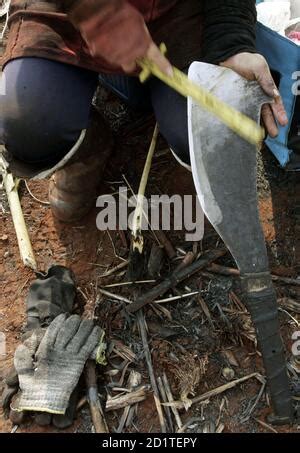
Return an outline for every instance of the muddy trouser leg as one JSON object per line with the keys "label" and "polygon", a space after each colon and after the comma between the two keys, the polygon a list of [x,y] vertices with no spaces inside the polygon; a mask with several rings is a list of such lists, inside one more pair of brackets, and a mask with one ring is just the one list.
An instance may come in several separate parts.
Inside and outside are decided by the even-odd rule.
{"label": "muddy trouser leg", "polygon": [[190,160],[188,136],[187,109],[187,100],[183,97],[157,79],[152,78],[149,82],[152,103],[156,118],[159,125],[160,131],[168,143],[172,151],[175,158],[186,168],[190,169]]}
{"label": "muddy trouser leg", "polygon": [[98,83],[97,74],[83,69],[41,58],[20,58],[9,62],[4,68],[5,84],[4,95],[0,96],[1,110],[0,129],[0,139],[15,158],[34,166],[50,166],[58,161],[74,146],[82,131],[88,124],[92,98]]}
{"label": "muddy trouser leg", "polygon": [[[94,204],[98,185],[101,179],[107,160],[112,149],[112,139],[109,128],[101,114],[92,105],[92,99],[98,83],[98,74],[84,69],[40,58],[25,58],[12,61],[5,66],[6,93],[2,99],[4,113],[2,131],[3,141],[7,150],[4,155],[13,174],[20,177],[31,178],[44,178],[53,174],[49,184],[49,200],[53,215],[61,221],[72,222],[81,219]],[[89,181],[82,190],[82,180]]]}

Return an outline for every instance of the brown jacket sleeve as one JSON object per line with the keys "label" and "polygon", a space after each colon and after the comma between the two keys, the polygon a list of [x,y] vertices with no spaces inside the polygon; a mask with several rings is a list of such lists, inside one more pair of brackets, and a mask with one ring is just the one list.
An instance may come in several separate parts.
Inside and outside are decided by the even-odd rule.
{"label": "brown jacket sleeve", "polygon": [[62,0],[63,6],[65,11],[68,15],[72,23],[78,28],[79,24],[84,21],[96,15],[103,18],[104,20],[108,20],[114,15],[118,15],[119,10],[129,5],[126,0]]}
{"label": "brown jacket sleeve", "polygon": [[82,37],[87,44],[92,56],[101,57],[114,65],[121,66],[130,58],[132,51],[140,55],[144,55],[149,47],[151,40],[150,34],[148,33],[143,16],[135,7],[125,0],[63,0],[63,6],[71,22],[80,32]]}

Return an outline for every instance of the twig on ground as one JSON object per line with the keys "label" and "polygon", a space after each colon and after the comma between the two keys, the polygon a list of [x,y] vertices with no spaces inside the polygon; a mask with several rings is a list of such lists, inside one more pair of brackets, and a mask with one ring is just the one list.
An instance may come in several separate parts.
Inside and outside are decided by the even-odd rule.
{"label": "twig on ground", "polygon": [[240,271],[237,269],[228,267],[213,263],[214,264],[212,264],[206,268],[208,271],[214,273],[227,276],[235,276],[235,277],[240,275]]}
{"label": "twig on ground", "polygon": [[[199,291],[195,291],[190,293],[177,296],[173,296],[168,298],[155,300],[154,303],[157,304],[167,303],[173,301],[183,299],[199,294]],[[101,288],[99,288],[99,292],[104,295],[113,299],[118,300],[124,302],[128,304],[132,304],[133,302],[129,299],[123,296],[118,295],[110,292],[104,289],[105,287]]]}
{"label": "twig on ground", "polygon": [[134,211],[132,225],[132,238],[131,251],[132,253],[136,252],[142,255],[143,251],[143,246],[144,242],[142,232],[142,221],[143,217],[144,201],[145,191],[148,180],[152,162],[152,160],[156,146],[158,134],[159,133],[158,124],[156,123],[153,134],[151,142],[147,156],[140,183],[137,196],[137,203],[136,207]]}
{"label": "twig on ground", "polygon": [[171,260],[177,256],[176,250],[175,249],[171,242],[166,235],[164,231],[160,230],[159,230],[152,231],[156,237],[161,245],[163,246],[168,256]]}
{"label": "twig on ground", "polygon": [[89,403],[91,414],[92,419],[96,433],[109,433],[108,427],[103,413],[100,401],[98,396],[98,392],[96,374],[95,370],[96,366],[95,361],[89,360],[86,365],[85,374],[86,383],[87,387],[87,396]]}
{"label": "twig on ground", "polygon": [[120,357],[130,362],[133,362],[137,360],[137,356],[136,355],[127,345],[123,344],[120,340],[114,339],[112,340],[113,346],[113,347],[112,351]]}
{"label": "twig on ground", "polygon": [[44,201],[37,198],[32,192],[28,185],[28,183],[25,179],[24,181],[25,185],[27,190],[29,194],[33,199],[41,204],[46,205],[50,205],[50,202],[48,201]]}
{"label": "twig on ground", "polygon": [[160,314],[162,314],[170,321],[172,321],[173,318],[172,317],[170,310],[166,309],[163,305],[157,304],[155,302],[151,304],[150,305],[150,306],[157,315],[160,316]]}
{"label": "twig on ground", "polygon": [[300,280],[299,278],[295,279],[285,277],[281,277],[276,275],[272,275],[272,280],[276,282],[283,283],[289,285],[300,286]]}
{"label": "twig on ground", "polygon": [[212,318],[209,310],[206,303],[205,302],[203,298],[199,295],[199,297],[197,299],[201,307],[201,308],[209,322],[209,323],[213,329],[214,327],[214,326]]}
{"label": "twig on ground", "polygon": [[[103,274],[98,277],[98,278],[102,278],[107,277],[124,268],[127,267],[128,263],[128,260],[126,260]],[[91,263],[96,266],[97,266],[97,263]]]}
{"label": "twig on ground", "polygon": [[[233,276],[237,277],[240,276],[240,271],[237,269],[219,265],[217,264],[213,264],[205,268],[210,272],[215,273],[223,275]],[[271,276],[273,281],[290,285],[300,286],[300,279],[298,278],[294,279],[292,278],[279,276],[272,274]]]}
{"label": "twig on ground", "polygon": [[88,400],[86,396],[83,396],[79,401],[77,404],[76,409],[77,413],[78,412],[88,403]]}
{"label": "twig on ground", "polygon": [[24,265],[29,267],[34,270],[38,269],[28,232],[24,218],[18,193],[18,181],[13,178],[12,174],[7,172],[4,164],[0,157],[0,171],[2,174],[4,186],[7,196],[18,243],[20,254]]}
{"label": "twig on ground", "polygon": [[115,245],[113,241],[112,237],[108,229],[106,231],[109,237],[114,253],[115,257],[128,264],[127,260],[126,260],[117,254],[116,251]]}
{"label": "twig on ground", "polygon": [[[134,411],[137,405],[135,404],[133,407],[129,405],[125,407],[118,427],[116,431],[117,433],[121,433],[122,432],[125,425],[128,426],[127,422],[130,416],[131,419],[130,413]],[[136,371],[132,370],[131,371],[128,380],[128,386],[129,392],[131,392],[135,389],[140,385],[141,385],[142,377],[140,373]]]}
{"label": "twig on ground", "polygon": [[260,390],[253,404],[249,410],[248,412],[247,410],[247,415],[246,415],[242,418],[241,423],[243,423],[249,420],[252,415],[253,412],[262,396],[264,391],[266,387],[266,382],[263,382]]}
{"label": "twig on ground", "polygon": [[239,311],[240,310],[246,313],[247,311],[246,307],[243,304],[240,300],[238,296],[236,295],[234,291],[230,291],[229,293],[229,297],[231,301],[235,304]]}
{"label": "twig on ground", "polygon": [[[157,381],[158,387],[160,392],[161,398],[164,403],[168,402],[168,401],[165,389],[163,383],[162,378],[158,376]],[[165,412],[169,427],[169,432],[174,432],[174,428],[172,419],[171,415],[171,411],[169,407],[168,406],[164,406],[163,408]]]}
{"label": "twig on ground", "polygon": [[[132,387],[132,389],[136,388],[137,386],[141,384],[142,379],[142,375],[139,372],[135,371],[130,372],[133,373],[129,379],[130,384]],[[130,408],[126,422],[126,427],[131,426],[129,425],[133,424],[133,418],[135,413],[137,413],[138,404],[136,403],[137,404],[131,406]]]}
{"label": "twig on ground", "polygon": [[176,433],[185,433],[186,429],[196,423],[196,424],[203,423],[203,419],[200,417],[193,417],[187,421],[183,426],[176,431]]}
{"label": "twig on ground", "polygon": [[155,280],[145,280],[141,281],[136,281],[124,282],[111,284],[105,285],[104,284],[103,288],[110,288],[114,287],[127,286],[139,284],[154,283],[157,281]]}
{"label": "twig on ground", "polygon": [[184,269],[177,273],[171,273],[164,281],[136,299],[136,301],[126,308],[129,313],[133,313],[137,311],[144,306],[156,300],[156,298],[165,293],[169,289],[175,286],[182,281],[188,278],[211,262],[222,256],[226,253],[226,249],[220,249],[209,252],[195,262],[188,266]]}
{"label": "twig on ground", "polygon": [[299,314],[300,312],[300,303],[289,298],[285,297],[278,299],[278,301],[279,305],[283,306],[286,310],[290,310],[291,311]]}
{"label": "twig on ground", "polygon": [[111,411],[117,410],[125,407],[129,405],[132,405],[142,401],[146,399],[147,395],[149,394],[150,388],[148,385],[144,385],[142,386],[136,390],[126,394],[119,396],[118,394],[116,397],[110,398],[107,399],[105,410],[106,412]]}
{"label": "twig on ground", "polygon": [[118,295],[105,290],[101,288],[99,288],[99,292],[104,295],[110,298],[124,302],[128,304],[130,304],[133,302],[127,298],[123,296]]}
{"label": "twig on ground", "polygon": [[193,252],[189,251],[190,252],[187,252],[183,259],[178,265],[175,269],[174,272],[178,272],[185,268],[193,263],[195,259],[195,255]]}
{"label": "twig on ground", "polygon": [[[214,389],[207,392],[199,396],[195,397],[190,400],[190,406],[197,403],[207,400],[214,396],[218,395],[244,382],[254,377],[258,379],[260,375],[258,374],[260,373],[253,373],[248,375],[230,382]],[[185,403],[181,401],[175,401],[172,403],[164,403],[164,405],[173,406],[177,408],[177,409],[181,409],[185,408]]]}
{"label": "twig on ground", "polygon": [[147,335],[144,315],[141,311],[137,313],[137,321],[141,337],[144,350],[145,357],[147,364],[151,385],[153,390],[153,394],[156,407],[158,414],[160,424],[162,433],[166,433],[167,432],[166,428],[166,424],[163,413],[161,403],[159,398],[159,394],[157,385],[153,369],[151,355],[147,339]]}
{"label": "twig on ground", "polygon": [[[167,377],[165,373],[163,373],[163,382],[166,393],[167,398],[169,403],[173,404],[174,400],[172,393]],[[173,413],[177,425],[177,429],[183,428],[182,427],[182,422],[178,411],[176,407],[172,405],[171,404],[171,409]]]}
{"label": "twig on ground", "polygon": [[153,301],[157,304],[167,303],[169,302],[178,300],[193,296],[199,294],[199,291],[196,291],[185,294],[176,296],[168,297],[170,298],[159,299],[155,301]]}
{"label": "twig on ground", "polygon": [[270,425],[254,417],[252,417],[256,422],[265,428],[272,432],[277,434],[279,432],[277,431]]}
{"label": "twig on ground", "polygon": [[278,310],[284,313],[295,323],[297,327],[299,327],[299,323],[296,318],[295,318],[286,310],[280,307],[278,307]]}

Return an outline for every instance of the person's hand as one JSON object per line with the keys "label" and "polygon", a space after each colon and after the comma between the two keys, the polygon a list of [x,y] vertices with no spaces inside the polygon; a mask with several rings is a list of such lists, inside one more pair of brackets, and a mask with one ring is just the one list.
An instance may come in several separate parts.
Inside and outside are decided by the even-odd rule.
{"label": "person's hand", "polygon": [[162,54],[152,39],[141,14],[136,9],[126,2],[116,10],[110,10],[108,5],[106,10],[101,9],[88,16],[83,18],[83,13],[79,14],[80,20],[75,19],[75,22],[88,46],[92,56],[104,58],[107,62],[116,67],[121,67],[127,73],[133,73],[138,70],[137,61],[139,58],[146,57],[150,58],[165,74],[172,75],[172,68],[170,63]]}
{"label": "person's hand", "polygon": [[245,53],[240,53],[228,59],[219,65],[229,68],[233,70],[248,80],[256,80],[260,85],[267,95],[274,99],[274,102],[269,104],[264,104],[262,108],[262,118],[265,126],[270,136],[274,137],[278,135],[278,128],[275,119],[276,119],[280,126],[284,126],[288,124],[288,118],[281,97],[273,79],[268,65],[264,57],[259,54],[255,54],[244,52]]}

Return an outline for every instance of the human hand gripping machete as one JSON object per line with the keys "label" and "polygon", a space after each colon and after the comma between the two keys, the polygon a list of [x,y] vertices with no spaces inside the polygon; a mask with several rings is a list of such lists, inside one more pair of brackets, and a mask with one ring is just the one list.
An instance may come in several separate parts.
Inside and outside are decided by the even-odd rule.
{"label": "human hand gripping machete", "polygon": [[[175,83],[179,73],[180,82],[185,80],[178,69],[174,68],[174,76],[167,80],[168,76],[161,77],[158,68],[153,71],[153,63],[144,59],[139,63],[143,69],[141,79],[145,81],[146,75],[153,74],[160,78],[182,94],[188,96],[188,120],[189,138],[192,172],[197,193],[204,212],[231,252],[241,273],[241,280],[247,306],[252,318],[263,360],[274,413],[270,420],[275,424],[285,424],[293,421],[293,410],[282,340],[280,336],[276,295],[271,279],[265,241],[259,217],[256,181],[257,166],[256,157],[257,146],[262,139],[258,125],[262,105],[271,102],[257,83],[248,81],[230,69],[204,63],[194,62],[190,67],[188,76],[189,80],[200,87],[203,99],[212,100],[208,106],[198,98],[189,96],[188,92],[184,93],[184,83],[178,91]],[[227,120],[225,125],[219,108],[226,110]],[[221,102],[214,104],[215,98]],[[216,96],[211,99],[210,94]],[[251,139],[251,126],[253,134]]]}

